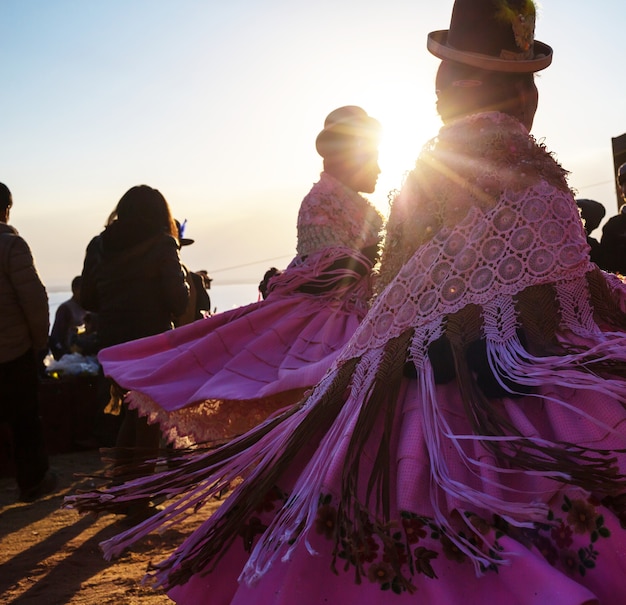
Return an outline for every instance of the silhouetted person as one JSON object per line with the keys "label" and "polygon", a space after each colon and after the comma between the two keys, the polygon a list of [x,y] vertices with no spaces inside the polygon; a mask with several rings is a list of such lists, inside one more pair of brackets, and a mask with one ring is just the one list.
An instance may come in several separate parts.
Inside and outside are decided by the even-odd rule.
{"label": "silhouetted person", "polygon": [[268,293],[269,282],[273,277],[282,273],[283,272],[275,267],[272,267],[266,271],[258,287],[259,293],[264,300],[267,297]]}
{"label": "silhouetted person", "polygon": [[56,485],[56,477],[49,469],[48,457],[45,448],[42,424],[39,415],[38,392],[38,378],[43,366],[43,358],[47,352],[49,313],[47,294],[35,267],[33,256],[28,245],[15,228],[7,224],[12,206],[12,195],[7,186],[0,182],[0,419],[11,425],[13,441],[13,453],[20,501],[33,501],[53,490]]}
{"label": "silhouetted person", "polygon": [[71,339],[70,344],[70,349],[71,353],[78,353],[85,356],[95,356],[100,348],[99,339],[97,330],[98,324],[97,314],[86,312],[84,318],[84,330],[75,334]]}
{"label": "silhouetted person", "polygon": [[620,165],[617,171],[617,175],[616,177],[618,186],[623,200],[626,202],[626,162]]}
{"label": "silhouetted person", "polygon": [[[185,313],[175,318],[175,325],[180,326],[185,325],[209,315],[211,310],[211,302],[207,290],[210,285],[211,280],[206,273],[195,272],[190,270],[183,264],[187,283],[189,287],[189,299]],[[181,248],[193,244],[195,240],[184,237],[186,220],[181,224],[177,219],[175,222],[178,230],[178,239]]]}
{"label": "silhouetted person", "polygon": [[49,347],[52,354],[56,360],[60,359],[62,356],[71,352],[71,344],[77,333],[79,328],[84,325],[86,311],[80,304],[80,293],[82,280],[82,276],[76,276],[71,283],[72,294],[71,298],[60,304],[55,314],[55,318],[49,340]]}
{"label": "silhouetted person", "polygon": [[590,235],[594,230],[598,228],[606,213],[604,206],[600,202],[589,199],[577,199],[576,202],[578,206],[584,223],[585,231],[587,235],[587,241],[591,248],[590,257],[592,261],[602,268],[604,268],[603,249],[600,242],[595,238]]}
{"label": "silhouetted person", "polygon": [[[121,198],[104,231],[93,239],[87,248],[82,277],[81,302],[85,309],[98,313],[98,334],[101,347],[105,347],[161,333],[173,328],[174,318],[185,310],[188,300],[189,292],[179,254],[178,232],[166,200],[159,191],[145,185],[130,188]],[[154,456],[159,449],[160,433],[158,425],[150,424],[134,410],[129,409],[122,400],[114,402],[123,416],[116,443],[116,465],[131,464]]]}
{"label": "silhouetted person", "polygon": [[[610,218],[604,226],[601,242],[603,250],[605,266],[607,270],[616,272],[622,274],[626,274],[626,203],[622,205],[618,214]],[[621,165],[618,169],[616,179],[624,202],[626,202],[626,163]]]}

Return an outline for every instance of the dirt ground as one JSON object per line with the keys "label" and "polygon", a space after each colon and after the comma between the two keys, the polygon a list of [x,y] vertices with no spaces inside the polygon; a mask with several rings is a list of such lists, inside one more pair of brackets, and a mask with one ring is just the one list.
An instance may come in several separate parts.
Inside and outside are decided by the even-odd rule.
{"label": "dirt ground", "polygon": [[100,516],[80,515],[74,510],[62,508],[64,496],[88,485],[88,480],[76,475],[93,473],[102,467],[99,454],[95,449],[51,456],[51,465],[59,475],[59,485],[56,492],[36,502],[28,504],[17,502],[17,490],[11,477],[0,477],[0,602],[4,605],[163,605],[173,603],[165,594],[140,584],[150,561],[157,562],[166,557],[212,510],[208,506],[174,530],[169,530],[162,535],[150,536],[116,561],[105,562],[98,544],[125,529],[123,516],[110,514]]}

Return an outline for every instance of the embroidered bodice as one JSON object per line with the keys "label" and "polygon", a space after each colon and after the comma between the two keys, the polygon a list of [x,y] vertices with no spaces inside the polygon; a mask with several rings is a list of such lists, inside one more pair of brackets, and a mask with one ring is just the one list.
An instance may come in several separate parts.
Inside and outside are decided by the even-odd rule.
{"label": "embroidered bodice", "polygon": [[382,216],[366,198],[355,192],[327,173],[322,172],[319,180],[304,199],[300,207],[297,224],[298,234],[297,253],[301,256],[307,256],[324,248],[345,247],[355,250],[359,250],[379,243],[382,226]]}

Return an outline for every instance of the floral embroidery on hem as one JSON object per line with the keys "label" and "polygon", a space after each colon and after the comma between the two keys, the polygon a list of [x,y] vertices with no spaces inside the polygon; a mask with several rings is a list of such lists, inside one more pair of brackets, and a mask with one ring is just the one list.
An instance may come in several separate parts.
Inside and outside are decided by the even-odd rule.
{"label": "floral embroidery on hem", "polygon": [[[505,535],[527,548],[536,548],[549,564],[572,576],[584,576],[596,568],[599,552],[595,546],[598,541],[611,536],[603,515],[598,512],[599,502],[593,497],[572,499],[564,494],[559,518],[551,510],[544,523],[538,523],[530,528],[515,527],[500,517],[494,515],[491,522],[471,511],[455,512],[458,527],[464,527],[453,536],[434,523],[433,519],[407,511],[400,512],[398,519],[382,522],[372,517],[370,512],[354,504],[353,518],[349,518],[337,505],[330,494],[322,494],[319,498],[317,514],[311,528],[317,534],[335,543],[331,568],[336,573],[353,570],[356,584],[360,584],[364,581],[379,585],[380,589],[398,594],[415,592],[417,588],[414,583],[415,576],[421,575],[434,580],[438,579],[436,566],[440,562],[450,561],[462,564],[468,562],[470,557],[460,545],[467,545],[477,553],[483,552],[491,563],[479,566],[482,572],[497,572],[504,548],[499,541]],[[258,515],[250,517],[239,533],[243,540],[245,549],[250,552],[257,537],[268,529],[267,514],[274,515],[285,503],[289,495],[274,486],[257,510]],[[602,505],[618,509],[623,500],[618,498],[604,498]],[[580,541],[581,536],[588,536],[589,544]]]}

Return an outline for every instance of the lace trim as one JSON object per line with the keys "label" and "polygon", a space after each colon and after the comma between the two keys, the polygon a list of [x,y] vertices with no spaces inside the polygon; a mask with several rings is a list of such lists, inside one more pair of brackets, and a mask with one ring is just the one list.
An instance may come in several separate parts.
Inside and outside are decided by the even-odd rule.
{"label": "lace trim", "polygon": [[287,406],[292,405],[301,399],[306,389],[297,389],[278,394],[272,397],[249,400],[208,400],[195,403],[175,411],[166,411],[146,395],[135,391],[128,393],[126,399],[130,408],[138,410],[142,416],[146,416],[150,424],[158,423],[166,440],[178,447],[187,447],[195,443],[222,442],[243,434],[262,423],[270,415]]}
{"label": "lace trim", "polygon": [[556,284],[556,290],[562,317],[562,323],[577,335],[583,337],[602,333],[594,318],[594,312],[590,300],[590,294],[587,280],[579,280]]}
{"label": "lace trim", "polygon": [[318,183],[316,183],[301,204],[298,217],[298,238],[297,251],[299,255],[305,256],[324,248],[342,246],[357,250],[378,244],[382,227],[382,216],[367,199],[355,192],[327,173],[322,172]]}
{"label": "lace trim", "polygon": [[418,247],[430,240],[444,227],[452,229],[464,219],[471,208],[478,208],[486,213],[497,205],[503,192],[520,192],[542,181],[563,192],[568,192],[566,173],[542,144],[538,144],[519,121],[503,114],[494,112],[474,115],[442,128],[438,137],[425,146],[414,170],[409,174],[401,192],[394,200],[387,225],[379,290],[388,284]]}
{"label": "lace trim", "polygon": [[338,361],[360,356],[369,348],[378,347],[408,329],[431,323],[472,303],[483,306],[499,295],[510,297],[535,284],[564,283],[559,291],[562,304],[566,303],[567,312],[562,319],[571,328],[578,325],[577,330],[590,330],[591,309],[576,302],[576,293],[568,298],[564,293],[579,279],[594,268],[589,259],[585,233],[574,201],[569,193],[543,181],[521,191],[507,190],[501,194],[498,204],[487,211],[475,206],[469,208],[463,220],[454,228],[443,226],[430,241],[419,249],[403,267],[390,285],[375,301],[371,311]]}

